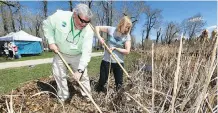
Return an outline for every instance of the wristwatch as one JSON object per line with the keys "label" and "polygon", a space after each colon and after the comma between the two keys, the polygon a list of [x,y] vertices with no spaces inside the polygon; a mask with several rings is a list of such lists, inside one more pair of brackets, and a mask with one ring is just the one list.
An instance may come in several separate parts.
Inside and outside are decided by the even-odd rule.
{"label": "wristwatch", "polygon": [[85,72],[83,70],[79,69],[77,70],[78,72],[83,74]]}

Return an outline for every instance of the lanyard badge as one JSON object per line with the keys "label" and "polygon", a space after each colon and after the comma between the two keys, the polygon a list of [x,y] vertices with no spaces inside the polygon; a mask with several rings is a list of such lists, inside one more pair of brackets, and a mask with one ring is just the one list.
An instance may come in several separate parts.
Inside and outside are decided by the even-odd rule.
{"label": "lanyard badge", "polygon": [[[69,31],[68,35],[66,39],[66,41],[70,43],[70,49],[78,49],[77,45],[80,40],[81,36],[80,38],[80,34],[82,31],[81,29],[79,32],[79,34],[78,32],[75,36],[74,33],[74,28],[73,30],[74,26],[74,23],[72,21],[73,21],[71,17],[71,29],[70,32]],[[71,31],[72,32],[73,40],[74,41],[69,41],[71,40],[67,39],[71,37],[69,36]],[[78,39],[75,38],[79,37],[78,38]]]}

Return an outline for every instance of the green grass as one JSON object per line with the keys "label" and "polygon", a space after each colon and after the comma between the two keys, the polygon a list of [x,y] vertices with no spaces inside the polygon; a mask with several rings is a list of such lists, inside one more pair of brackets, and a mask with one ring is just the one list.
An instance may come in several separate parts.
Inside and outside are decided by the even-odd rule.
{"label": "green grass", "polygon": [[[0,70],[0,81],[1,79],[0,86],[0,95],[6,93],[10,92],[11,90],[16,88],[20,86],[23,83],[29,81],[38,79],[43,77],[47,77],[50,75],[52,75],[52,70],[51,64],[42,64],[32,67],[27,67],[29,66],[17,68],[7,69]],[[102,56],[98,56],[100,57],[92,57],[90,62],[88,66],[88,74],[90,77],[99,76],[100,70],[100,65],[102,58]],[[125,67],[127,69],[129,69],[129,67],[132,61],[134,62],[135,60],[139,58],[139,55],[135,53],[132,52],[132,53],[128,55],[125,59]]]}
{"label": "green grass", "polygon": [[99,73],[100,68],[100,64],[102,59],[102,56],[97,56],[99,57],[92,57],[90,63],[89,61],[88,70],[88,75],[92,77],[95,76],[97,76],[100,72]]}
{"label": "green grass", "polygon": [[2,94],[8,92],[17,87],[22,83],[32,80],[36,80],[38,78],[45,77],[51,75],[51,64],[41,64],[33,67],[27,67],[29,66],[23,67],[10,69],[6,69],[0,70],[1,75],[0,76],[0,81],[1,79],[0,86],[0,94]]}
{"label": "green grass", "polygon": [[5,57],[0,57],[0,62],[10,62],[23,61],[27,60],[40,59],[47,58],[51,58],[55,55],[54,54],[53,52],[44,52],[38,55],[33,55],[23,56],[19,59],[15,59],[11,60],[8,59],[7,61]]}
{"label": "green grass", "polygon": [[92,49],[92,52],[104,52],[104,50],[102,49],[98,50],[94,49]]}
{"label": "green grass", "polygon": [[126,68],[130,68],[132,64],[133,63],[134,63],[140,58],[140,54],[139,54],[136,52],[130,52],[132,53],[126,56],[124,61],[125,67]]}
{"label": "green grass", "polygon": [[[0,63],[3,62],[10,62],[23,61],[27,60],[40,59],[47,58],[51,58],[55,55],[54,54],[53,52],[44,52],[38,55],[31,55],[23,56],[19,59],[15,59],[11,60],[9,59],[5,60],[7,59],[4,57],[0,57]],[[99,51],[95,50],[91,52],[103,52],[103,50],[97,50]]]}
{"label": "green grass", "polygon": [[[47,77],[50,75],[52,75],[52,68],[51,64],[41,64],[33,67],[27,67],[29,66],[21,67],[17,68],[7,69],[0,70],[0,81],[1,79],[0,86],[0,95],[11,91],[11,90],[16,88],[23,83],[29,81],[38,79],[43,77]],[[102,57],[93,57],[90,62],[88,68],[88,74],[91,76],[97,76],[97,75],[99,72],[100,64]]]}

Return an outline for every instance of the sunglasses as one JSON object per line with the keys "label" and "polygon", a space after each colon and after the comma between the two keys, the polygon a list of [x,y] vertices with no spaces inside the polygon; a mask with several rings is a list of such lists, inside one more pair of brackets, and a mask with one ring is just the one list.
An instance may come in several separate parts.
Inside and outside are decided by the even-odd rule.
{"label": "sunglasses", "polygon": [[90,20],[88,21],[81,19],[82,18],[78,15],[79,20],[83,23],[87,23],[86,24],[90,22]]}

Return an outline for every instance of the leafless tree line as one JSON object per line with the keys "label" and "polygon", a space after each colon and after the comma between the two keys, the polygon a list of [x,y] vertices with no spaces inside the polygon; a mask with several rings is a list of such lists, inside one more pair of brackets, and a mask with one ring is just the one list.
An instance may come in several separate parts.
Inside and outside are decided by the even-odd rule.
{"label": "leafless tree line", "polygon": [[[92,25],[101,25],[116,26],[122,16],[126,15],[130,17],[133,23],[133,27],[131,31],[132,39],[132,47],[136,46],[136,38],[140,38],[141,35],[141,40],[140,47],[144,48],[145,42],[145,38],[146,40],[150,39],[152,30],[156,30],[156,43],[164,43],[169,44],[182,32],[188,35],[190,39],[196,37],[197,33],[201,32],[203,28],[206,23],[203,19],[196,21],[189,21],[194,18],[199,17],[203,18],[201,14],[197,14],[192,17],[187,17],[182,23],[172,22],[174,21],[168,22],[163,22],[162,9],[155,9],[148,5],[147,5],[145,1],[127,1],[122,3],[119,1],[94,1],[90,0],[88,1],[80,1],[83,3],[87,4],[91,9],[94,13],[94,17],[92,21]],[[0,22],[3,24],[0,24],[0,36],[6,35],[11,32],[15,32],[21,30],[23,30],[33,35],[43,38],[43,45],[47,47],[46,44],[46,40],[43,35],[42,25],[42,21],[48,17],[48,15],[53,13],[57,9],[48,9],[48,4],[54,1],[48,1],[31,1],[36,3],[36,4],[40,3],[40,8],[33,12],[29,7],[21,5],[19,1],[0,1],[0,17],[1,15]],[[65,1],[61,3],[66,3],[69,7],[68,9],[72,12],[74,5],[80,2],[78,1],[69,1]],[[140,25],[138,24],[142,24],[140,29],[142,34],[137,34],[137,36],[132,36],[132,32],[136,29],[136,25]],[[99,46],[99,44],[95,38],[96,46]]]}

